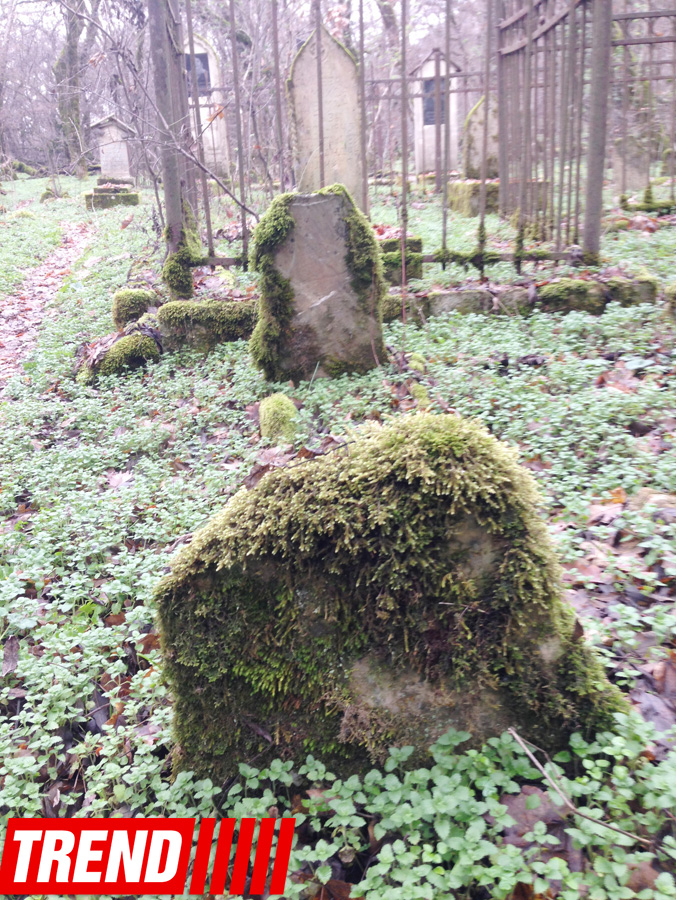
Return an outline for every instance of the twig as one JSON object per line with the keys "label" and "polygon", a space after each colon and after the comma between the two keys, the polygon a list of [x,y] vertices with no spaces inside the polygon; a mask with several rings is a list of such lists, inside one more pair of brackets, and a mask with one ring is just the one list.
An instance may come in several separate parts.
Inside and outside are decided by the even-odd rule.
{"label": "twig", "polygon": [[529,749],[514,728],[509,728],[508,733],[512,736],[534,765],[561,799],[566,807],[575,815],[627,837],[650,848],[655,849],[654,842],[601,820],[588,815],[580,811],[567,796],[557,782],[549,775],[541,764]]}

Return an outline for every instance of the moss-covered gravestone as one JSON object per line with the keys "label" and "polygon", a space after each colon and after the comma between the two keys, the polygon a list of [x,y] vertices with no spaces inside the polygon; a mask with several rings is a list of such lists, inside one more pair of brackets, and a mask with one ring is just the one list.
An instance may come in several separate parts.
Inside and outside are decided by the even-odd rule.
{"label": "moss-covered gravestone", "polygon": [[381,758],[388,745],[414,744],[422,754],[450,726],[469,729],[477,742],[514,725],[541,746],[557,747],[575,727],[589,732],[612,724],[612,712],[624,708],[618,692],[606,681],[603,668],[583,639],[571,609],[562,598],[554,554],[538,510],[538,497],[532,477],[517,464],[514,453],[477,424],[456,417],[420,414],[397,419],[385,427],[370,425],[341,451],[265,475],[255,488],[238,492],[179,555],[157,591],[165,660],[175,699],[175,728],[185,764],[218,781],[236,771],[238,762],[280,755],[299,758],[310,752],[347,769]]}
{"label": "moss-covered gravestone", "polygon": [[308,379],[317,376],[366,371],[376,366],[383,357],[382,329],[380,304],[383,290],[382,261],[373,230],[342,184],[311,194],[284,194],[274,200],[255,230],[251,264],[259,273],[260,298],[257,323],[250,344],[253,359],[271,380]]}

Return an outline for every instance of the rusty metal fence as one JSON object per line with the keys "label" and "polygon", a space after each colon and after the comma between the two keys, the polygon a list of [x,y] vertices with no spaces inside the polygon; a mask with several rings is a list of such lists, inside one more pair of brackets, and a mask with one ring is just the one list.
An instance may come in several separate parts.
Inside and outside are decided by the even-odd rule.
{"label": "rusty metal fence", "polygon": [[[484,110],[479,172],[480,191],[477,252],[480,263],[487,252],[485,223],[492,119],[497,123],[499,213],[516,221],[517,235],[511,257],[518,267],[528,257],[564,259],[570,246],[581,244],[590,258],[598,257],[606,177],[611,171],[617,200],[626,206],[640,186],[647,189],[655,179],[666,179],[674,205],[676,117],[676,11],[653,6],[653,0],[526,0],[486,0],[486,26],[482,68],[467,72],[451,67],[451,0],[446,0],[442,47],[430,47],[426,70],[409,71],[409,2],[401,0],[397,76],[381,77],[369,65],[365,48],[365,0],[357,0],[357,35],[353,49],[359,73],[361,206],[367,212],[372,192],[385,183],[396,195],[402,229],[406,234],[410,191],[417,183],[440,194],[441,247],[425,259],[444,264],[454,256],[448,245],[448,182],[466,175],[451,149],[465,140],[462,125],[470,109],[483,97]],[[220,182],[239,203],[243,253],[239,260],[214,258],[209,192],[203,179],[198,201],[213,261],[227,265],[245,260],[251,223],[246,208],[257,188],[266,199],[297,184],[286,103],[286,76],[280,45],[280,13],[277,0],[271,0],[270,54],[271,86],[266,107],[274,137],[263,149],[258,134],[251,134],[252,94],[239,69],[238,3],[229,0],[230,54],[221,84],[206,86],[214,110],[205,120],[193,85],[191,135],[203,156],[212,116],[224,116],[228,119],[230,169]],[[313,0],[309,25],[317,36],[316,90],[318,99],[318,149],[321,177],[325,181],[325,132],[321,41],[326,39],[321,0]],[[423,129],[422,159],[431,151],[432,166],[412,174],[414,102],[422,101],[423,114],[434,128]],[[183,0],[182,9],[189,46],[185,66],[196,72],[191,1]],[[546,242],[536,254],[524,251],[524,243]],[[650,209],[650,191],[632,202]],[[257,147],[259,165],[252,164],[251,145]]]}

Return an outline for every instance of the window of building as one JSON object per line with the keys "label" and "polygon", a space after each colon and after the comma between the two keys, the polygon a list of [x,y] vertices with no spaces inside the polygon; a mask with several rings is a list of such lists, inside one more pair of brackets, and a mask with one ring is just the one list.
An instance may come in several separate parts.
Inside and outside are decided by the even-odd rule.
{"label": "window of building", "polygon": [[[428,78],[423,80],[423,103],[424,125],[436,125],[435,110],[435,78]],[[445,92],[446,88],[445,81],[445,77],[440,77],[440,88],[441,94],[440,101],[440,107],[441,115],[440,124],[445,124],[445,110],[446,102]]]}
{"label": "window of building", "polygon": [[[197,77],[198,94],[202,95],[207,95],[211,88],[211,81],[209,67],[208,57],[207,53],[195,53],[195,66]],[[185,65],[187,74],[189,95],[192,95],[192,77],[191,58],[189,54],[185,54]]]}

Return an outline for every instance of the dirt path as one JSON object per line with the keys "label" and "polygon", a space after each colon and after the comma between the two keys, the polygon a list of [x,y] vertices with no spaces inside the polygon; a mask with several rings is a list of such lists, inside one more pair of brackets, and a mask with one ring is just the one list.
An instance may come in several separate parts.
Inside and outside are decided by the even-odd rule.
{"label": "dirt path", "polygon": [[62,244],[37,267],[31,270],[16,291],[2,298],[0,305],[0,398],[3,397],[6,384],[9,379],[23,371],[22,362],[31,355],[37,341],[39,327],[43,319],[45,306],[52,300],[71,270],[72,266],[83,253],[94,237],[94,228],[91,223],[63,223]]}

